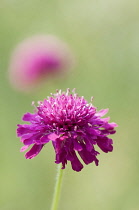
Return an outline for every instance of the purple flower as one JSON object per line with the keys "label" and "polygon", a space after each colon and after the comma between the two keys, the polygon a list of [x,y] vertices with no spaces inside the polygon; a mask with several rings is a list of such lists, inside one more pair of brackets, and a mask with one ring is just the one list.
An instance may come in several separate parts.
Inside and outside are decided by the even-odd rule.
{"label": "purple flower", "polygon": [[35,157],[41,150],[45,144],[51,141],[55,150],[56,157],[55,158],[55,163],[62,163],[62,169],[64,169],[67,161],[71,162],[72,169],[76,171],[82,171],[83,166],[78,157],[79,155],[85,164],[89,164],[93,162],[98,166],[98,162],[97,155],[100,153],[94,148],[98,146],[103,152],[107,153],[113,151],[113,143],[112,139],[107,136],[116,132],[114,129],[117,125],[116,123],[109,123],[109,117],[105,118],[101,118],[108,112],[108,109],[103,109],[97,112],[96,108],[92,104],[88,104],[84,97],[80,97],[76,94],[74,89],[72,94],[70,94],[70,90],[68,88],[66,92],[57,91],[57,93],[53,94],[42,102],[38,102],[38,106],[34,114],[27,113],[23,116],[23,120],[29,122],[29,124],[19,125],[18,124],[17,135],[21,138],[21,142],[25,145],[21,148],[21,152],[27,149],[30,145],[34,145],[25,155],[26,159],[31,159]]}
{"label": "purple flower", "polygon": [[16,89],[24,92],[28,92],[32,90],[37,86],[39,86],[42,82],[51,77],[57,76],[64,73],[68,70],[72,68],[74,63],[74,58],[71,51],[66,43],[59,39],[55,36],[49,35],[36,35],[34,36],[24,40],[19,44],[17,46],[12,54],[9,67],[9,78],[12,85]]}

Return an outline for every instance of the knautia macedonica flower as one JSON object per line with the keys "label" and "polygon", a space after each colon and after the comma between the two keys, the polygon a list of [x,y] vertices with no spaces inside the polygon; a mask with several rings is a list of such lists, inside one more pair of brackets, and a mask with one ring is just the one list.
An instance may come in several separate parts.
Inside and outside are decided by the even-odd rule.
{"label": "knautia macedonica flower", "polygon": [[83,166],[78,157],[80,157],[86,165],[94,162],[97,166],[99,161],[98,162],[97,156],[99,153],[96,149],[98,146],[103,152],[107,153],[113,151],[113,143],[112,139],[107,136],[116,132],[114,129],[117,125],[116,123],[109,123],[109,117],[105,118],[101,118],[108,112],[108,109],[104,109],[97,111],[95,107],[87,102],[83,97],[79,97],[75,92],[75,90],[72,94],[68,88],[66,92],[57,91],[57,94],[51,94],[51,97],[49,97],[43,101],[39,102],[34,114],[27,113],[23,116],[23,120],[29,122],[29,124],[19,125],[18,124],[17,135],[21,138],[21,142],[25,145],[21,148],[21,152],[29,148],[32,144],[33,146],[25,155],[26,159],[31,159],[38,155],[41,150],[46,143],[51,142],[55,150],[56,157],[55,158],[55,163],[62,163],[62,169],[64,169],[67,161],[71,162],[72,169],[76,171],[82,171]]}
{"label": "knautia macedonica flower", "polygon": [[42,83],[42,81],[46,81],[49,77],[49,79],[55,76],[62,75],[74,66],[74,57],[67,43],[64,42],[55,36],[51,35],[36,35],[34,36],[24,40],[19,44],[17,46],[13,52],[11,58],[9,68],[9,75],[10,81],[13,87],[20,91],[27,92],[28,92],[34,89],[34,88]]}

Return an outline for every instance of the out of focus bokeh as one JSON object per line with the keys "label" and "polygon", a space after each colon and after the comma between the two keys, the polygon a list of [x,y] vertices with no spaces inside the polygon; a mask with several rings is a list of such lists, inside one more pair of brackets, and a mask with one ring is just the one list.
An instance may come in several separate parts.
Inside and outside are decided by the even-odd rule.
{"label": "out of focus bokeh", "polygon": [[[42,100],[48,95],[57,89],[76,88],[76,92],[83,96],[88,100],[94,95],[94,104],[98,109],[109,108],[110,110],[107,115],[111,117],[111,122],[116,122],[119,126],[116,133],[113,137],[114,141],[114,152],[106,154],[101,153],[99,157],[100,162],[98,168],[93,164],[88,165],[79,173],[73,171],[68,163],[65,173],[59,209],[68,210],[139,210],[139,141],[138,137],[139,99],[138,95],[139,89],[139,2],[136,0],[131,1],[121,0],[114,1],[108,0],[93,1],[89,0],[84,1],[76,0],[30,0],[26,1],[20,0],[1,0],[0,5],[0,114],[0,204],[0,210],[38,210],[50,209],[55,180],[56,168],[54,161],[54,152],[51,144],[46,145],[40,154],[35,158],[31,160],[26,160],[23,153],[18,152],[22,145],[16,135],[16,124],[21,123],[21,116],[28,111],[33,112],[32,101]],[[8,76],[9,60],[12,52],[16,45],[24,39],[34,35],[35,34],[54,34],[69,44],[76,57],[76,67],[64,79],[62,78],[48,80],[41,88],[30,94],[22,93],[14,90],[9,81]]]}

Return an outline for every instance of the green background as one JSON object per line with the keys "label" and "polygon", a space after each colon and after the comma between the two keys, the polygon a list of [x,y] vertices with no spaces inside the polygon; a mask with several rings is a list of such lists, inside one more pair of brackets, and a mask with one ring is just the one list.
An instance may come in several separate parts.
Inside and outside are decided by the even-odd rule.
{"label": "green background", "polygon": [[[28,111],[33,112],[31,101],[43,100],[51,92],[55,92],[56,89],[76,88],[77,92],[88,100],[94,95],[94,105],[100,109],[110,107],[109,115],[111,116],[111,121],[118,123],[117,133],[113,136],[114,142],[114,151],[111,153],[99,155],[100,165],[97,167],[93,164],[88,165],[79,173],[73,171],[69,163],[65,171],[62,193],[60,203],[60,210],[139,210],[139,142],[138,135],[139,119],[139,11],[139,1],[113,0],[85,0],[87,1],[76,0],[0,0],[0,210],[49,210],[50,208],[55,179],[56,165],[54,162],[54,151],[51,144],[46,145],[42,151],[35,159],[27,160],[24,158],[24,154],[19,152],[21,145],[20,141],[16,136],[16,124],[21,122],[21,116]],[[53,34],[66,41],[71,47],[75,55],[77,60],[75,69],[70,73],[66,79],[58,79],[54,81],[47,81],[41,89],[31,94],[24,94],[16,91],[10,86],[8,78],[8,68],[10,55],[17,43],[34,34]]]}

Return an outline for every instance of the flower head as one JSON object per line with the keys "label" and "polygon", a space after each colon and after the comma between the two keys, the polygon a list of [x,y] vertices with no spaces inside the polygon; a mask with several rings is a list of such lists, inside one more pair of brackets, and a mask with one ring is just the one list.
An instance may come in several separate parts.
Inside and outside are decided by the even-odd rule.
{"label": "flower head", "polygon": [[76,171],[82,171],[83,166],[78,157],[79,155],[85,164],[89,164],[93,162],[98,166],[98,162],[97,156],[99,153],[96,149],[97,146],[105,153],[111,152],[113,149],[113,143],[112,139],[107,136],[116,132],[114,129],[117,125],[116,123],[109,123],[109,117],[105,118],[100,118],[108,112],[108,109],[103,109],[97,112],[96,108],[92,104],[88,104],[84,97],[80,97],[76,94],[74,89],[72,95],[69,89],[65,92],[57,91],[57,93],[53,94],[42,102],[39,102],[34,114],[27,113],[23,116],[23,120],[28,122],[31,124],[18,125],[17,134],[21,139],[21,142],[25,145],[21,148],[21,152],[27,149],[30,145],[34,145],[25,155],[26,159],[31,159],[35,157],[41,150],[45,144],[51,141],[53,146],[55,150],[56,157],[55,158],[55,163],[62,163],[63,169],[69,160],[71,163],[72,169]]}
{"label": "flower head", "polygon": [[41,83],[42,81],[54,76],[59,75],[59,74],[64,72],[73,67],[74,59],[70,49],[69,49],[68,45],[61,40],[56,37],[57,36],[47,35],[36,35],[27,39],[26,39],[19,44],[17,46],[12,54],[9,69],[9,76],[12,86],[21,91],[28,92]]}

